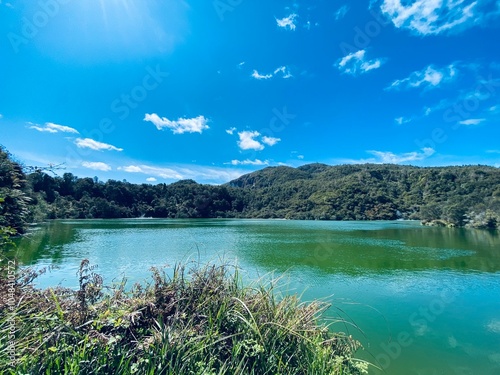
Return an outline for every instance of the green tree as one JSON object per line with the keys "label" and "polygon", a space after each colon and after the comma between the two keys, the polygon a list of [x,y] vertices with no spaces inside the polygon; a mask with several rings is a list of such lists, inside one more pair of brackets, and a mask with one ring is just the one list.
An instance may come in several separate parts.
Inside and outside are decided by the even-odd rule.
{"label": "green tree", "polygon": [[29,212],[29,202],[31,200],[23,190],[25,183],[25,176],[20,165],[12,160],[12,156],[0,145],[0,197],[1,201],[0,206],[0,228],[11,228],[18,233],[23,233],[26,225]]}

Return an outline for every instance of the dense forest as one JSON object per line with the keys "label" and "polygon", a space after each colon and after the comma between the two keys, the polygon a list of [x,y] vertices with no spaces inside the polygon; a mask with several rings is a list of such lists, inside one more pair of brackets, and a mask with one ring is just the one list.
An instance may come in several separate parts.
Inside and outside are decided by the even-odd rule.
{"label": "dense forest", "polygon": [[295,168],[282,166],[266,168],[243,176],[226,184],[218,186],[199,184],[189,179],[170,184],[134,184],[117,180],[100,181],[96,178],[79,178],[70,173],[58,176],[36,168],[24,168],[2,147],[0,153],[0,227],[4,236],[14,231],[23,233],[26,223],[51,219],[78,218],[123,218],[144,217],[167,218],[272,218],[330,220],[378,220],[415,219],[435,225],[466,226],[491,229],[500,227],[500,169],[486,166],[438,167],[425,168],[387,164],[383,165],[370,164],[330,166],[322,164],[310,164]]}

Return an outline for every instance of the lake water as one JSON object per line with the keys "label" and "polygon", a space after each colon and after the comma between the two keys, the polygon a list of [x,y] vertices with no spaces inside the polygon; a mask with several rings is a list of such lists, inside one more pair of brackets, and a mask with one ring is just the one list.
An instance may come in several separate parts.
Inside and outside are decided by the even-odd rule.
{"label": "lake water", "polygon": [[350,333],[362,342],[365,348],[357,356],[379,365],[384,371],[372,369],[373,374],[405,374],[436,375],[440,374],[481,375],[500,374],[500,235],[496,232],[457,229],[424,227],[415,222],[336,222],[257,220],[167,220],[138,219],[128,220],[56,221],[34,229],[30,236],[19,243],[17,258],[23,265],[59,266],[37,280],[41,287],[59,285],[77,287],[76,271],[82,259],[88,258],[108,284],[127,276],[130,283],[149,279],[151,265],[170,267],[181,261],[219,262],[237,260],[245,279],[254,279],[272,274],[279,276],[285,274],[286,289],[291,293],[303,293],[302,299],[326,298],[334,304],[327,315],[348,321],[332,325],[333,330]]}

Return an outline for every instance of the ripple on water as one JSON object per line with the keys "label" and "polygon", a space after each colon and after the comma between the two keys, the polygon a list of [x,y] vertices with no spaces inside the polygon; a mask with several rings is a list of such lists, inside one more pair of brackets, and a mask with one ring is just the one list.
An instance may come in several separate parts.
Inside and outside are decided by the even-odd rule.
{"label": "ripple on water", "polygon": [[500,334],[500,319],[493,319],[486,325],[486,329],[490,332]]}

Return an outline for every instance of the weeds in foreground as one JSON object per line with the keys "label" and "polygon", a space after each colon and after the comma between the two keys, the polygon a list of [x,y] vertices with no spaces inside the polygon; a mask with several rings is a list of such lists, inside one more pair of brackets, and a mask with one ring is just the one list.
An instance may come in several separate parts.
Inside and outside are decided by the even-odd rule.
{"label": "weeds in foreground", "polygon": [[[333,333],[319,320],[329,305],[322,302],[302,303],[297,296],[277,296],[273,286],[243,287],[236,268],[225,265],[197,266],[188,270],[185,265],[178,265],[170,278],[160,269],[152,268],[152,282],[146,286],[136,285],[127,292],[123,283],[104,292],[102,280],[85,259],[78,273],[81,288],[77,291],[61,288],[38,290],[30,284],[37,273],[25,271],[17,277],[15,286],[16,302],[14,308],[0,301],[0,372],[4,374],[195,374],[203,375],[222,374],[365,374],[367,364],[352,357],[361,344],[346,335]],[[0,276],[0,295],[7,293],[8,283]],[[13,326],[15,330],[13,345],[7,341]]]}

